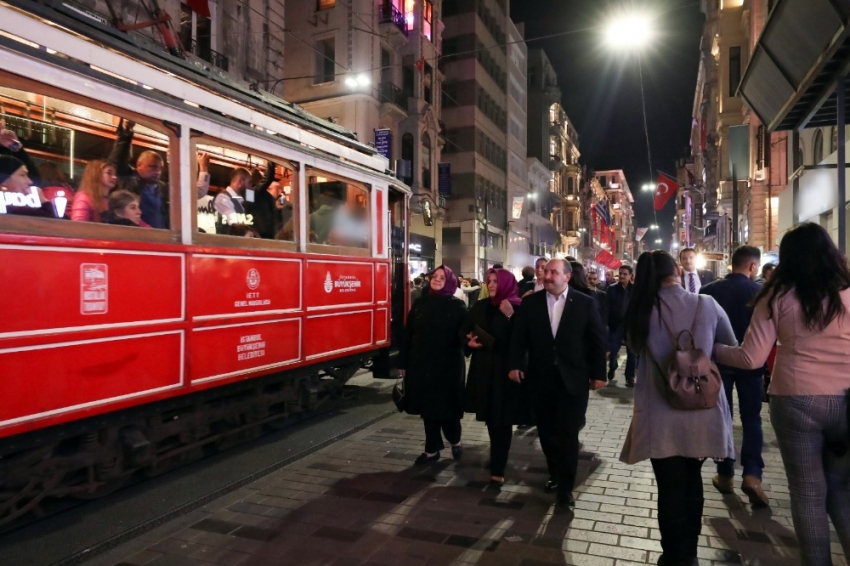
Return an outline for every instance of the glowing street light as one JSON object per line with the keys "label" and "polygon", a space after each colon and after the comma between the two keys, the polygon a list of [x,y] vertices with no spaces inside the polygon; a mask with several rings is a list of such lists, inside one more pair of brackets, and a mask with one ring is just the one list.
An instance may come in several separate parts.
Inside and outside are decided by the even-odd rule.
{"label": "glowing street light", "polygon": [[651,230],[658,230],[658,228],[659,228],[657,224],[652,224],[650,227]]}
{"label": "glowing street light", "polygon": [[648,15],[635,12],[628,12],[620,14],[608,22],[605,27],[605,42],[611,49],[626,50],[640,49],[647,46],[652,40],[654,36],[652,19]]}
{"label": "glowing street light", "polygon": [[656,187],[654,185],[647,183],[649,184],[643,184],[641,188],[642,192],[651,192],[655,191]]}
{"label": "glowing street light", "polygon": [[662,239],[656,239],[655,242],[656,244],[660,244],[662,243]]}
{"label": "glowing street light", "polygon": [[356,76],[352,75],[347,76],[344,81],[344,84],[351,89],[367,86],[371,84],[371,80],[369,75],[362,73]]}

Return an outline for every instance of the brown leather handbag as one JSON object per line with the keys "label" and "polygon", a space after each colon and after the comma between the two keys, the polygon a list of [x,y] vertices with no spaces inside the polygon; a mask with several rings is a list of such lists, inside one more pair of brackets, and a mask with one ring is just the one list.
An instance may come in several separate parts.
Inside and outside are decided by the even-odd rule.
{"label": "brown leather handbag", "polygon": [[[682,330],[676,336],[662,313],[661,319],[676,347],[673,359],[669,363],[666,371],[656,362],[664,378],[667,400],[672,408],[680,410],[701,410],[715,408],[723,385],[721,376],[717,367],[711,360],[708,354],[695,346],[694,335],[703,299],[699,298],[698,304],[693,324],[690,330]],[[688,339],[683,346],[682,341],[683,334]]]}

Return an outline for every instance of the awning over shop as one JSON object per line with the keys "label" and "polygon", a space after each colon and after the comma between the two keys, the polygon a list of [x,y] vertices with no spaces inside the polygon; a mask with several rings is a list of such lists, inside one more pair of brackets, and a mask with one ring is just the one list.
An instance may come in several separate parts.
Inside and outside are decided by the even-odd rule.
{"label": "awning over shop", "polygon": [[[788,130],[835,125],[837,102],[836,89],[837,79],[848,74],[850,68],[850,3],[827,0],[778,0],[756,45],[741,83],[739,92],[769,131]],[[850,81],[845,89],[850,95]]]}

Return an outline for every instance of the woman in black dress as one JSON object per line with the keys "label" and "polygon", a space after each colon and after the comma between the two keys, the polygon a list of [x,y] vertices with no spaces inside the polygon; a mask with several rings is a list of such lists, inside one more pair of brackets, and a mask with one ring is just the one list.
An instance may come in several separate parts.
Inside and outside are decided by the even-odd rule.
{"label": "woman in black dress", "polygon": [[508,356],[512,319],[521,302],[515,277],[509,271],[490,269],[487,274],[488,300],[478,301],[467,316],[462,335],[472,355],[466,391],[466,410],[476,414],[476,420],[486,422],[490,438],[490,460],[491,482],[499,487],[503,484],[514,425],[531,422],[531,416],[523,386],[510,380],[508,376],[509,371]]}
{"label": "woman in black dress", "polygon": [[407,414],[420,415],[424,422],[426,441],[424,453],[417,458],[416,463],[422,464],[438,460],[444,447],[441,430],[451,445],[452,457],[457,460],[462,455],[461,436],[461,419],[463,415],[463,400],[465,365],[461,329],[466,313],[465,303],[453,296],[458,286],[457,278],[447,266],[440,266],[431,273],[429,289],[414,303],[407,320],[405,339],[402,347],[399,374],[404,377],[405,396],[407,400]]}

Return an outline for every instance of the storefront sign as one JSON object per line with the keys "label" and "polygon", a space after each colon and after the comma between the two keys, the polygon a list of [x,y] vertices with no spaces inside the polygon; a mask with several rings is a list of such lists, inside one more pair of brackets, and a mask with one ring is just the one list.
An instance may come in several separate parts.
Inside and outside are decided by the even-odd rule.
{"label": "storefront sign", "polygon": [[436,254],[436,239],[410,232],[409,237],[408,252],[410,256],[419,257],[434,258]]}
{"label": "storefront sign", "polygon": [[392,133],[390,129],[378,129],[374,131],[375,141],[375,146],[379,154],[389,160],[391,159],[392,137]]}

